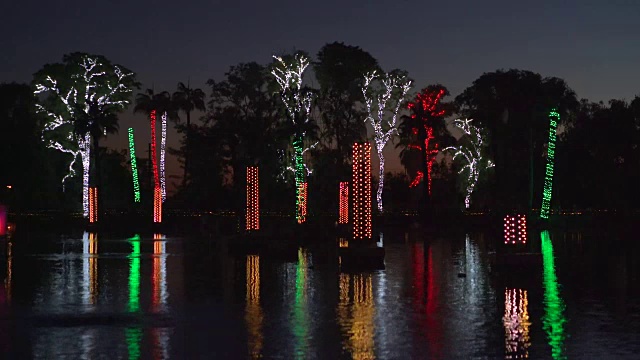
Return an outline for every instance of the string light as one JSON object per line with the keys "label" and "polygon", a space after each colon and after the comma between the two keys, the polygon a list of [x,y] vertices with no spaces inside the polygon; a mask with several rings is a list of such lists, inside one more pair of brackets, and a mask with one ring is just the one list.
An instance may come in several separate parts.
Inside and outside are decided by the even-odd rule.
{"label": "string light", "polygon": [[160,187],[158,169],[157,159],[156,144],[156,110],[151,110],[150,115],[151,137],[151,154],[153,171],[154,181],[154,189]]}
{"label": "string light", "polygon": [[160,183],[162,195],[162,202],[164,203],[166,200],[166,189],[165,166],[165,155],[166,145],[167,123],[167,112],[165,111],[161,118],[161,135],[160,158]]}
{"label": "string light", "polygon": [[371,182],[370,180],[371,168],[371,144],[367,142],[365,143],[355,143],[353,147],[352,182],[353,189],[352,194],[352,205],[353,235],[354,239],[372,239],[372,233]]}
{"label": "string light", "polygon": [[162,196],[161,189],[159,186],[155,186],[154,189],[154,223],[161,223],[162,221]]}
{"label": "string light", "polygon": [[[412,81],[405,76],[394,75],[390,73],[379,76],[376,71],[368,72],[364,77],[364,84],[362,88],[368,115],[364,122],[369,121],[373,127],[377,153],[380,165],[379,170],[378,188],[376,197],[378,210],[383,211],[382,195],[384,186],[384,174],[385,160],[383,154],[383,150],[386,144],[394,133],[397,134],[397,114],[401,104],[412,85]],[[378,80],[382,85],[381,89],[373,86],[373,80]],[[391,113],[390,118],[385,119],[385,113]]]}
{"label": "string light", "polygon": [[298,209],[297,213],[299,214],[298,223],[300,224],[305,222],[306,221],[307,211],[307,184],[308,183],[304,182],[300,185],[298,193],[299,194],[298,203]]}
{"label": "string light", "polygon": [[411,188],[415,187],[423,180],[424,176],[423,172],[421,171],[417,171],[417,174],[413,181],[409,184],[410,189]]}
{"label": "string light", "polygon": [[504,244],[514,244],[518,243],[522,244],[526,244],[527,240],[527,228],[526,215],[520,214],[514,216],[510,215],[505,216],[504,221]]}
{"label": "string light", "polygon": [[548,219],[552,193],[553,178],[554,170],[554,164],[556,144],[556,133],[558,124],[560,120],[560,116],[556,109],[552,109],[549,114],[549,120],[550,124],[549,129],[549,139],[547,153],[547,162],[545,170],[545,175],[543,195],[542,206],[541,205],[540,217],[544,219]]}
{"label": "string light", "polygon": [[[73,67],[75,73],[70,76],[48,74],[36,80],[34,94],[49,94],[47,105],[35,104],[36,111],[43,114],[48,118],[48,122],[44,125],[41,137],[47,147],[72,155],[67,174],[63,177],[62,182],[64,191],[66,179],[76,175],[74,168],[78,155],[81,157],[83,169],[83,185],[82,196],[83,214],[85,218],[89,217],[89,177],[91,142],[91,136],[89,132],[75,136],[73,123],[79,116],[78,109],[88,115],[91,102],[102,109],[107,106],[118,109],[123,109],[128,106],[134,74],[117,65],[106,64],[99,56],[83,54],[76,63],[64,65]],[[52,132],[57,133],[65,127],[69,129],[62,137],[49,137],[45,134]],[[73,144],[72,148],[65,144]]]}
{"label": "string light", "polygon": [[[274,55],[273,58],[278,62],[271,73],[275,78],[281,89],[281,98],[287,110],[287,113],[295,128],[296,133],[293,139],[294,157],[294,164],[296,195],[296,218],[298,223],[302,223],[306,221],[306,197],[304,205],[302,202],[303,198],[302,192],[306,171],[309,175],[311,172],[304,162],[303,154],[308,150],[314,147],[317,143],[306,149],[303,149],[304,138],[307,133],[303,130],[305,124],[309,123],[310,119],[309,115],[312,101],[312,93],[302,88],[303,73],[310,63],[309,59],[305,56],[301,54],[296,54],[291,61],[286,61],[282,58]],[[304,191],[306,191],[306,185],[304,185]]]}
{"label": "string light", "polygon": [[129,128],[128,131],[129,148],[130,152],[131,164],[133,181],[134,195],[134,200],[137,204],[141,201],[140,190],[137,167],[137,159],[135,153],[134,131],[133,128]]}
{"label": "string light", "polygon": [[339,187],[339,219],[338,224],[347,224],[349,221],[349,182],[340,182]]}
{"label": "string light", "polygon": [[98,218],[98,191],[97,187],[90,187],[89,190],[89,223],[96,223]]}
{"label": "string light", "polygon": [[483,146],[483,137],[479,129],[471,124],[472,119],[456,119],[453,124],[460,129],[468,136],[469,140],[467,146],[452,147],[447,147],[442,151],[455,150],[453,160],[460,156],[464,158],[466,164],[460,169],[459,174],[467,170],[468,172],[465,201],[465,208],[469,209],[471,196],[479,179],[480,171],[494,166],[490,159],[485,162],[482,156]]}
{"label": "string light", "polygon": [[259,230],[259,186],[258,167],[247,167],[247,174],[246,215],[246,231]]}
{"label": "string light", "polygon": [[[424,152],[427,170],[427,178],[428,194],[431,195],[432,175],[432,170],[433,164],[438,153],[438,143],[430,145],[431,140],[435,140],[433,133],[433,128],[430,123],[431,119],[439,118],[445,115],[446,109],[437,109],[441,99],[446,93],[445,89],[440,89],[436,92],[425,88],[423,91],[417,94],[414,100],[408,104],[408,108],[412,111],[411,118],[415,119],[419,118],[425,131],[424,147],[413,145],[407,146],[411,149],[415,149]],[[424,179],[424,172],[418,171],[416,177],[409,187],[417,186],[418,183]],[[418,136],[418,127],[413,127],[413,134]]]}

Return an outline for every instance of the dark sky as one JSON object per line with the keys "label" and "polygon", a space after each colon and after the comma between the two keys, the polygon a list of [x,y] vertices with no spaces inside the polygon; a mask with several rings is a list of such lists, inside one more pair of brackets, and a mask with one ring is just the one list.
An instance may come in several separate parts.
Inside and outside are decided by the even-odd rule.
{"label": "dark sky", "polygon": [[[304,1],[134,1],[23,1],[4,1],[0,8],[0,82],[29,82],[33,73],[47,63],[60,61],[64,53],[79,51],[101,54],[135,71],[144,88],[174,91],[178,81],[188,81],[209,93],[204,83],[209,78],[220,80],[229,66],[247,61],[270,62],[272,54],[301,49],[315,55],[321,46],[329,42],[340,41],[361,47],[377,58],[384,69],[403,68],[416,80],[416,89],[437,81],[448,87],[454,97],[483,73],[502,68],[519,68],[565,79],[581,98],[597,101],[618,98],[631,100],[640,90],[640,1],[632,0],[595,1],[591,0],[487,1],[330,0]],[[125,148],[127,127],[135,126],[139,155],[149,137],[148,124],[142,115],[131,115],[129,110],[122,118],[120,134],[108,140],[116,148]],[[389,170],[400,170],[398,159],[389,155]],[[167,170],[169,175],[181,173],[174,160]],[[170,133],[169,145],[177,145],[175,134]]]}

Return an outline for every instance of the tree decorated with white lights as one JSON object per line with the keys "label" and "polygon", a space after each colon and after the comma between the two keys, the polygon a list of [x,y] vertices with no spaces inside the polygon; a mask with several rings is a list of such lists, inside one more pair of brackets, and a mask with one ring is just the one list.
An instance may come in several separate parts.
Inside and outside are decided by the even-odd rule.
{"label": "tree decorated with white lights", "polygon": [[381,213],[383,210],[382,196],[384,184],[384,170],[385,162],[383,151],[391,136],[398,133],[397,126],[397,116],[401,105],[412,85],[412,81],[408,78],[406,74],[399,71],[393,71],[387,74],[378,74],[375,70],[365,75],[362,90],[368,115],[364,122],[369,121],[373,128],[377,154],[379,159],[379,174],[377,194],[377,203],[378,209]]}
{"label": "tree decorated with white lights", "polygon": [[472,119],[455,119],[454,126],[462,130],[464,134],[461,139],[464,143],[459,146],[451,146],[443,149],[443,152],[448,151],[454,151],[453,160],[458,158],[462,160],[464,164],[459,171],[459,174],[467,173],[467,177],[464,183],[466,188],[465,201],[465,208],[469,209],[471,201],[471,196],[477,184],[481,172],[494,166],[491,160],[483,156],[486,150],[486,146],[482,132],[478,127],[471,125]]}
{"label": "tree decorated with white lights", "polygon": [[62,179],[63,187],[66,179],[75,175],[75,165],[77,158],[81,157],[83,173],[83,216],[89,217],[89,174],[91,159],[91,149],[92,135],[97,137],[100,118],[111,118],[130,104],[130,97],[134,87],[138,86],[133,72],[119,65],[113,64],[103,56],[83,53],[72,53],[64,56],[62,63],[48,64],[34,75],[33,86],[39,101],[36,105],[36,110],[44,115],[46,119],[42,133],[42,139],[48,147],[67,153],[72,156],[69,166],[69,171]]}
{"label": "tree decorated with white lights", "polygon": [[308,57],[301,53],[296,54],[285,58],[273,55],[275,61],[271,73],[275,78],[280,88],[280,94],[287,111],[287,115],[293,127],[293,168],[287,168],[294,172],[296,185],[296,217],[299,223],[305,222],[306,209],[301,208],[306,204],[304,185],[305,177],[312,172],[305,163],[303,155],[318,143],[312,145],[305,148],[305,138],[308,129],[311,124],[310,112],[313,96],[312,92],[302,86],[303,74],[310,63]]}

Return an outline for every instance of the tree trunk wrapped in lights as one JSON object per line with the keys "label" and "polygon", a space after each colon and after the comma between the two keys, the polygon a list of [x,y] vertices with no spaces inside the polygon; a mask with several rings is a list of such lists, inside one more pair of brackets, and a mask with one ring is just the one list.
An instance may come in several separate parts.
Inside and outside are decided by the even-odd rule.
{"label": "tree trunk wrapped in lights", "polygon": [[259,230],[259,184],[258,167],[252,166],[247,168],[246,199],[246,231]]}
{"label": "tree trunk wrapped in lights", "polygon": [[338,224],[347,224],[349,221],[349,182],[340,182],[339,187],[339,219]]}
{"label": "tree trunk wrapped in lights", "polygon": [[468,176],[465,185],[466,186],[465,205],[466,210],[470,207],[471,200],[471,196],[478,182],[480,172],[495,165],[488,159],[483,156],[485,149],[484,141],[480,129],[470,124],[473,119],[464,119],[466,120],[455,119],[453,125],[462,130],[468,140],[466,144],[457,147],[453,146],[443,149],[443,151],[454,150],[453,159],[460,158],[465,162],[464,166],[460,169],[459,174],[467,170]]}
{"label": "tree trunk wrapped in lights", "polygon": [[80,53],[73,53],[63,56],[63,63],[49,64],[35,74],[33,82],[36,95],[45,95],[36,106],[36,111],[43,114],[47,120],[43,127],[42,137],[46,146],[72,155],[68,173],[62,178],[63,188],[66,179],[75,175],[74,166],[78,157],[81,157],[83,172],[83,217],[89,217],[89,173],[91,158],[91,141],[97,141],[97,137],[104,136],[106,127],[102,120],[113,121],[113,114],[126,108],[130,102],[129,98],[133,88],[137,85],[134,74],[122,66],[113,64],[103,56]]}
{"label": "tree trunk wrapped in lights", "polygon": [[166,111],[162,113],[161,122],[161,133],[160,156],[160,183],[162,199],[163,204],[166,200],[166,185],[165,162],[166,145],[167,125],[167,113]]}
{"label": "tree trunk wrapped in lights", "polygon": [[137,160],[135,152],[135,148],[134,133],[133,128],[128,128],[129,150],[131,162],[132,176],[133,181],[134,197],[134,202],[140,203],[141,199],[140,192],[140,187],[138,175],[137,164]]}
{"label": "tree trunk wrapped in lights", "polygon": [[153,222],[156,223],[161,223],[162,221],[162,194],[160,186],[155,186],[154,189],[154,205]]}
{"label": "tree trunk wrapped in lights", "polygon": [[310,122],[310,111],[312,99],[312,93],[302,87],[302,83],[303,73],[310,63],[308,58],[304,55],[299,53],[292,57],[285,59],[277,56],[273,56],[276,61],[271,73],[275,78],[281,90],[281,98],[287,110],[288,117],[292,121],[294,128],[293,146],[294,150],[294,164],[296,195],[296,218],[299,224],[306,221],[306,195],[303,203],[303,192],[305,177],[310,171],[304,161],[304,153],[316,145],[304,149],[304,139],[306,135],[306,130]]}
{"label": "tree trunk wrapped in lights", "polygon": [[[368,115],[365,121],[370,121],[373,128],[377,154],[379,159],[379,174],[377,194],[376,198],[377,202],[378,211],[383,212],[383,207],[382,196],[384,185],[384,174],[385,160],[383,154],[383,149],[393,134],[397,132],[397,115],[400,107],[407,93],[411,87],[412,83],[405,74],[401,74],[397,72],[379,75],[374,71],[364,75],[364,84],[362,90],[365,100]],[[381,86],[374,86],[374,80],[378,80]]]}
{"label": "tree trunk wrapped in lights", "polygon": [[95,187],[89,187],[89,223],[96,223],[98,220],[98,189]]}
{"label": "tree trunk wrapped in lights", "polygon": [[556,133],[558,124],[560,120],[560,116],[556,109],[552,109],[549,114],[550,125],[549,130],[549,140],[547,150],[547,164],[545,170],[544,188],[543,193],[543,198],[540,213],[540,217],[548,220],[550,207],[552,192],[553,179],[555,155],[556,143]]}
{"label": "tree trunk wrapped in lights", "polygon": [[370,180],[371,172],[371,143],[355,143],[353,147],[353,162],[352,166],[353,170],[352,181],[352,208],[353,238],[361,240],[372,238],[372,210],[371,197],[372,199],[371,189],[372,185]]}

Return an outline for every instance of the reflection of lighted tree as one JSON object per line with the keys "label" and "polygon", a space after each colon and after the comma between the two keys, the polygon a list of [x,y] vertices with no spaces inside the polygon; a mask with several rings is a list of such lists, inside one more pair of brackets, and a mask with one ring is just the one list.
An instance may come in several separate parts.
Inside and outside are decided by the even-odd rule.
{"label": "reflection of lighted tree", "polygon": [[528,350],[530,343],[529,328],[531,324],[529,321],[527,291],[520,289],[505,289],[505,311],[503,319],[503,323],[505,328],[505,359],[528,358]]}
{"label": "reflection of lighted tree", "polygon": [[128,360],[140,359],[141,353],[140,345],[142,338],[142,329],[139,327],[130,327],[125,329],[125,334],[127,346],[128,356]]}
{"label": "reflection of lighted tree", "polygon": [[565,305],[560,295],[559,287],[555,271],[555,264],[554,260],[553,247],[548,231],[541,231],[541,249],[543,261],[543,271],[544,303],[545,313],[542,320],[543,324],[543,328],[547,334],[548,341],[552,349],[552,357],[555,359],[565,359],[566,355],[564,352],[564,340],[565,338],[564,325],[566,321],[564,314]]}
{"label": "reflection of lighted tree", "polygon": [[374,324],[375,308],[373,300],[372,285],[372,274],[356,274],[352,275],[341,273],[340,278],[339,301],[337,311],[338,321],[347,338],[343,343],[343,348],[349,351],[353,359],[371,359],[375,358],[374,351]]}
{"label": "reflection of lighted tree", "polygon": [[167,259],[166,248],[166,243],[165,236],[161,234],[154,234],[154,240],[153,247],[154,245],[153,268],[153,295],[152,299],[154,311],[165,311],[168,297],[166,273],[166,263]]}
{"label": "reflection of lighted tree", "polygon": [[128,308],[129,312],[138,312],[140,308],[139,300],[140,296],[140,236],[136,235],[129,239],[132,248],[132,252],[129,257],[130,259],[129,284],[129,299]]}
{"label": "reflection of lighted tree", "polygon": [[258,255],[248,255],[246,261],[246,297],[245,320],[247,324],[248,334],[248,349],[249,357],[253,359],[262,358],[261,354],[263,343],[263,339],[262,328],[264,317],[260,303],[260,268]]}
{"label": "reflection of lighted tree", "polygon": [[83,237],[83,286],[85,290],[83,298],[85,304],[95,304],[97,299],[98,286],[97,275],[98,270],[97,265],[97,252],[98,248],[97,239],[97,234],[95,233],[84,232]]}
{"label": "reflection of lighted tree", "polygon": [[307,261],[308,253],[301,248],[298,251],[298,263],[296,269],[296,291],[294,307],[294,326],[293,331],[296,339],[295,354],[295,358],[305,358],[305,351],[307,347],[309,319],[308,320],[307,276]]}

